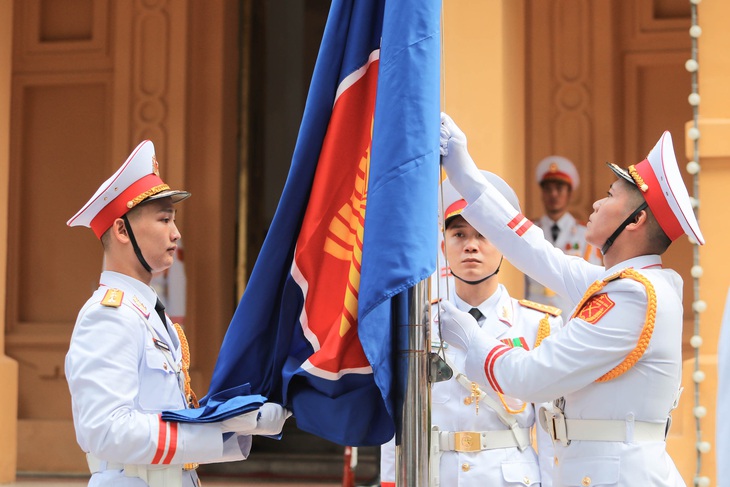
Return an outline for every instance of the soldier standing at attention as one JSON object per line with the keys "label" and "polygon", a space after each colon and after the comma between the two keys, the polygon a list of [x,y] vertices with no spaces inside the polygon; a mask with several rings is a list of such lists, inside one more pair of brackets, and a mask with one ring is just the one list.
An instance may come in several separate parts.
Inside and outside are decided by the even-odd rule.
{"label": "soldier standing at attention", "polygon": [[[543,430],[537,431],[538,454],[532,447],[532,432],[537,423],[535,405],[487,389],[483,390],[464,373],[465,351],[445,345],[443,353],[454,374],[450,380],[433,383],[431,398],[431,438],[430,487],[475,487],[479,486],[506,487],[517,485],[551,487],[552,448],[550,439]],[[537,303],[511,298],[498,276],[503,256],[491,242],[471,226],[461,215],[466,203],[447,179],[442,183],[444,238],[441,249],[448,262],[453,284],[448,297],[457,308],[471,314],[483,331],[509,347],[536,348],[545,337],[562,326],[559,309]],[[381,487],[393,487],[395,483],[395,441],[391,440],[381,448]],[[493,173],[481,172],[499,190],[514,208],[519,209],[518,197],[505,182]],[[438,352],[440,347],[437,303],[432,308],[432,351]]]}
{"label": "soldier standing at attention", "polygon": [[[579,174],[573,163],[564,157],[554,155],[541,159],[536,168],[536,179],[541,189],[541,197],[544,214],[533,223],[541,228],[547,240],[568,255],[580,256],[590,263],[602,265],[602,258],[599,250],[585,241],[586,225],[577,220],[569,211],[569,206],[573,192],[579,187],[580,181]],[[577,303],[573,302],[525,275],[525,297],[530,300],[560,308],[566,317]]]}

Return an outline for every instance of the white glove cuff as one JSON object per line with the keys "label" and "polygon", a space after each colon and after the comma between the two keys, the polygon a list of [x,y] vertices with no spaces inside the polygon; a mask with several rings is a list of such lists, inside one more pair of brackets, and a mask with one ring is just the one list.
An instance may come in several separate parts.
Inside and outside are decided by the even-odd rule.
{"label": "white glove cuff", "polygon": [[471,339],[469,348],[467,352],[464,371],[465,375],[483,387],[488,387],[491,389],[487,380],[485,370],[485,364],[487,356],[492,349],[494,341],[484,336],[483,331],[481,329]]}
{"label": "white glove cuff", "polygon": [[253,411],[225,420],[220,423],[221,429],[223,433],[235,432],[241,434],[252,434],[256,428],[257,424],[257,418],[259,413],[258,409]]}

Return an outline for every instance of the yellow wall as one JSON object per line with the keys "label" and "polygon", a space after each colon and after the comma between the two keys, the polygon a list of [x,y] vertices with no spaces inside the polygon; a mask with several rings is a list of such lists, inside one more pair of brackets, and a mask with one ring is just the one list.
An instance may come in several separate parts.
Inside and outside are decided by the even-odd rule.
{"label": "yellow wall", "polygon": [[[700,404],[706,407],[710,413],[701,421],[702,431],[702,440],[711,442],[713,448],[708,455],[703,455],[703,467],[700,474],[710,476],[715,486],[715,431],[717,371],[717,341],[730,280],[726,253],[730,236],[730,230],[727,224],[728,189],[730,185],[730,99],[728,88],[730,84],[730,59],[727,54],[727,47],[730,43],[730,33],[727,28],[727,19],[730,15],[730,3],[708,1],[698,4],[698,23],[703,30],[698,45],[698,56],[699,66],[698,77],[701,100],[699,107],[699,126],[701,133],[699,148],[701,170],[699,179],[700,225],[707,244],[700,248],[700,264],[704,271],[700,281],[700,298],[707,302],[707,311],[700,316],[700,333],[704,339],[704,344],[699,350],[700,367],[707,375],[707,380],[700,385]],[[688,159],[692,159],[692,142],[687,139]],[[690,400],[688,396],[686,390],[684,400]],[[688,363],[684,367],[695,365]]]}
{"label": "yellow wall", "polygon": [[[0,330],[5,330],[5,315],[6,277],[8,193],[10,101],[11,49],[12,21],[12,0],[0,0]],[[18,369],[17,363],[5,355],[5,341],[4,333],[0,333],[0,391],[3,391],[3,399],[0,403],[0,436],[3,445],[0,457],[0,483],[14,482],[17,457],[17,413]]]}

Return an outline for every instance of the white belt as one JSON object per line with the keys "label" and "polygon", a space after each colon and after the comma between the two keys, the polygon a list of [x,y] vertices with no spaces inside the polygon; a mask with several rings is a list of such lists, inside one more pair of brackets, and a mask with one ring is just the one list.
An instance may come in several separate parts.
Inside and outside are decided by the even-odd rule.
{"label": "white belt", "polygon": [[438,443],[440,451],[472,452],[495,449],[515,447],[519,447],[521,442],[528,445],[530,441],[530,428],[515,428],[510,430],[478,431],[451,432],[445,431],[438,431]]}
{"label": "white belt", "polygon": [[124,464],[112,462],[106,462],[100,459],[91,453],[87,453],[87,463],[92,474],[106,470],[123,470],[124,476],[139,478],[146,482],[151,487],[178,487],[182,485],[182,474],[183,470],[188,470],[193,468],[184,468],[183,465],[150,465]]}
{"label": "white belt", "polygon": [[547,431],[555,441],[559,441],[566,445],[572,440],[591,441],[632,442],[665,441],[666,433],[666,423],[652,423],[640,421],[608,420],[591,420],[567,419],[561,414],[547,416]]}

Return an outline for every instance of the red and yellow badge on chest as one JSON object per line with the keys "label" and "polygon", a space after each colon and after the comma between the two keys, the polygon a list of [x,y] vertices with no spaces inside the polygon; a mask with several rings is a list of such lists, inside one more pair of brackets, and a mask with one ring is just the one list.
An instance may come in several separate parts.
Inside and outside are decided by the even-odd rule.
{"label": "red and yellow badge on chest", "polygon": [[600,293],[602,294],[597,294],[588,299],[583,306],[577,316],[577,318],[581,319],[589,323],[594,324],[598,322],[603,316],[615,306],[615,302],[610,299],[606,293]]}

